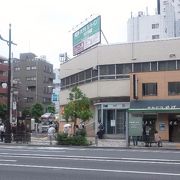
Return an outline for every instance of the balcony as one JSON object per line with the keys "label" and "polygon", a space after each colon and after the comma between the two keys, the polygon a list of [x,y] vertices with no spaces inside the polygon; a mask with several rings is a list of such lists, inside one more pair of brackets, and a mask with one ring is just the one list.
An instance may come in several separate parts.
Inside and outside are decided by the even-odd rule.
{"label": "balcony", "polygon": [[0,94],[7,94],[7,90],[8,92],[7,88],[4,88],[0,87]]}

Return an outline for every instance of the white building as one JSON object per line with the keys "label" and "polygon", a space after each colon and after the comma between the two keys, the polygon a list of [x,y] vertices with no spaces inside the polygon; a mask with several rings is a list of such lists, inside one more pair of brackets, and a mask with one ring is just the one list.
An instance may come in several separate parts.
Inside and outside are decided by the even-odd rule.
{"label": "white building", "polygon": [[180,0],[157,0],[157,11],[155,15],[148,15],[148,12],[146,15],[142,12],[139,12],[137,17],[132,17],[128,20],[127,25],[127,36],[128,42],[139,41],[149,40],[158,39],[168,38],[180,36]]}
{"label": "white building", "polygon": [[[143,12],[139,12],[138,16],[130,18],[127,23],[127,38],[128,42],[140,41],[158,39],[168,38],[167,32],[167,30],[165,22],[164,17],[160,15],[156,15],[150,16],[146,15],[145,16]],[[172,37],[174,36],[169,36]]]}

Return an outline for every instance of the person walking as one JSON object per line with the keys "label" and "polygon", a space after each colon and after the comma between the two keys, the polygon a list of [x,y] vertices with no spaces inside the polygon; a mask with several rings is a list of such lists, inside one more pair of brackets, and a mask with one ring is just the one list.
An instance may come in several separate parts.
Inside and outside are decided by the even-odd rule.
{"label": "person walking", "polygon": [[55,136],[55,131],[56,133],[55,127],[54,129],[53,125],[50,125],[48,129],[48,138],[49,136],[50,145],[52,145],[52,141]]}
{"label": "person walking", "polygon": [[0,132],[1,142],[5,141],[4,140],[4,137],[5,129],[3,124],[0,124]]}

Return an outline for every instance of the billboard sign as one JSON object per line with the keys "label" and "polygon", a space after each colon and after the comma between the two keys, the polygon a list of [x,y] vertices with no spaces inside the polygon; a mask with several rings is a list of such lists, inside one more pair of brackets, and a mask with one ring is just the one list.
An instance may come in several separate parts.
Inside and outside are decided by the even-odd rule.
{"label": "billboard sign", "polygon": [[101,42],[101,16],[99,16],[97,17],[91,21],[75,32],[73,34],[73,55],[76,55],[93,46]]}

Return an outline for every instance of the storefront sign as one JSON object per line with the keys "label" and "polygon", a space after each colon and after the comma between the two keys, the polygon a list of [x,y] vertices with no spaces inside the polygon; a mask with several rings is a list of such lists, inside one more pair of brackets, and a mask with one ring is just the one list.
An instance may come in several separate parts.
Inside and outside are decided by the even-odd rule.
{"label": "storefront sign", "polygon": [[142,130],[143,132],[142,123],[142,117],[140,117],[130,116],[129,121],[129,136],[142,136]]}
{"label": "storefront sign", "polygon": [[158,110],[157,109],[163,110],[166,109],[164,110],[169,109],[176,109],[176,105],[171,106],[167,105],[169,106],[149,106],[146,108],[151,110],[152,109]]}

